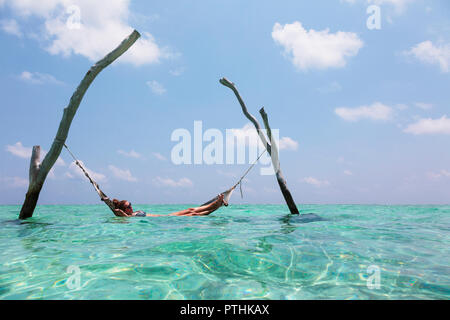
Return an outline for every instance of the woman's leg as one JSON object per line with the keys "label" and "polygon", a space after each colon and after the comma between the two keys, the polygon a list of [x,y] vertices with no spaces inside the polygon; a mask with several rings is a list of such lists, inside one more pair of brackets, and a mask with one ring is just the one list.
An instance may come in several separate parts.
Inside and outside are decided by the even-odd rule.
{"label": "woman's leg", "polygon": [[183,211],[175,212],[168,215],[172,216],[182,216],[187,215],[194,212],[194,209],[192,208],[188,208],[190,209],[181,210]]}
{"label": "woman's leg", "polygon": [[214,202],[208,205],[200,207],[194,208],[193,212],[186,215],[192,216],[196,215],[194,216],[208,215],[213,212],[215,211],[222,206],[223,202],[223,195],[219,195],[218,199]]}
{"label": "woman's leg", "polygon": [[223,202],[223,195],[219,195],[218,199],[215,201],[207,205],[194,208],[191,208],[169,214],[170,215],[175,216],[190,215],[188,216],[197,215],[207,215],[218,209],[222,204]]}
{"label": "woman's leg", "polygon": [[188,208],[190,209],[186,209],[181,211],[170,213],[169,216],[179,216],[188,214],[193,212],[194,208]]}
{"label": "woman's leg", "polygon": [[193,211],[192,213],[186,214],[184,215],[187,216],[201,216],[208,215],[213,212],[217,210],[219,208],[212,208],[207,210],[201,211]]}
{"label": "woman's leg", "polygon": [[209,211],[213,210],[212,211],[218,210],[217,209],[222,206],[223,202],[223,196],[221,193],[215,201],[207,205],[195,208],[194,207],[194,212],[198,213],[200,212]]}
{"label": "woman's leg", "polygon": [[205,206],[206,207],[201,207],[191,208],[169,214],[171,216],[177,216],[192,215],[196,215],[196,213],[203,212],[209,210],[210,210],[210,208]]}

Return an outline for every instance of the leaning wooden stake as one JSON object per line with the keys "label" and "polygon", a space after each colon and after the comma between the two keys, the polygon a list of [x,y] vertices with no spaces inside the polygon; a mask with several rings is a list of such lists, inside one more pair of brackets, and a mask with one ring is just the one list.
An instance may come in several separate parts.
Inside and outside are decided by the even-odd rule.
{"label": "leaning wooden stake", "polygon": [[271,128],[270,128],[267,115],[263,108],[261,108],[260,113],[264,123],[269,139],[271,143],[271,150],[272,148],[271,156],[272,162],[275,172],[278,184],[288,206],[291,213],[294,214],[299,214],[298,209],[288,188],[287,187],[286,182],[281,171],[279,159],[278,148],[275,139],[272,138]]}
{"label": "leaning wooden stake", "polygon": [[280,189],[291,213],[292,214],[299,214],[298,209],[288,188],[287,187],[286,182],[281,171],[279,160],[278,149],[275,141],[272,137],[271,129],[269,125],[267,115],[263,108],[259,111],[263,119],[268,137],[270,141],[270,145],[268,142],[263,132],[259,123],[254,116],[249,113],[246,106],[237,89],[234,83],[225,78],[219,80],[221,84],[229,88],[233,91],[237,98],[241,106],[243,112],[246,117],[252,122],[255,127],[260,138],[267,151],[271,157],[273,166]]}
{"label": "leaning wooden stake", "polygon": [[29,185],[27,193],[19,215],[19,219],[25,219],[32,216],[38,200],[40,192],[47,176],[60,154],[63,146],[67,138],[71,123],[85,93],[92,82],[100,72],[118,58],[132,46],[141,35],[135,29],[119,46],[92,66],[80,83],[70,100],[69,104],[64,110],[63,116],[58,129],[57,133],[50,150],[46,155],[41,164],[40,161],[40,146],[34,146],[31,158],[29,178]]}

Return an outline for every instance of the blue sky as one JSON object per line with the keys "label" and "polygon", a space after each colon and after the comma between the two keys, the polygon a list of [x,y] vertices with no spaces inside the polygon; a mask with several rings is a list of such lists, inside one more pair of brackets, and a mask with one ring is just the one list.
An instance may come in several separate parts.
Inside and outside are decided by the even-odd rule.
{"label": "blue sky", "polygon": [[[49,150],[65,107],[79,82],[91,65],[114,47],[135,28],[143,35],[133,48],[99,75],[88,90],[73,121],[67,143],[91,171],[107,194],[136,203],[201,203],[232,185],[248,165],[174,165],[171,160],[171,150],[177,144],[169,139],[176,128],[185,128],[193,132],[194,120],[202,120],[204,129],[245,129],[247,123],[232,92],[217,81],[224,76],[236,83],[250,111],[259,117],[258,110],[264,105],[271,124],[289,143],[280,152],[281,167],[297,203],[354,203],[407,204],[448,203],[450,198],[450,4],[446,1],[396,0],[272,1],[108,1],[107,7],[100,1],[41,0],[0,0],[0,39],[3,49],[0,53],[0,85],[2,125],[0,129],[0,204],[21,204],[26,193],[30,150],[34,144]],[[97,196],[86,179],[78,175],[64,149],[41,193],[40,204],[98,203]],[[275,177],[261,175],[254,169],[243,186],[244,199],[234,195],[234,203],[283,203]],[[381,29],[368,29],[366,22],[370,15],[366,11],[373,4],[380,9]]]}

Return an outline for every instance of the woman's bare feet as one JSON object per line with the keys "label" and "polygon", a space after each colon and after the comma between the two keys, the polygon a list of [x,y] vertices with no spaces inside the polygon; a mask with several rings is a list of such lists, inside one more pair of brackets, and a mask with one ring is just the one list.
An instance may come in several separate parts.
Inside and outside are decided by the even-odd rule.
{"label": "woman's bare feet", "polygon": [[224,206],[228,206],[228,202],[224,199],[224,194],[220,194],[222,195],[222,202]]}

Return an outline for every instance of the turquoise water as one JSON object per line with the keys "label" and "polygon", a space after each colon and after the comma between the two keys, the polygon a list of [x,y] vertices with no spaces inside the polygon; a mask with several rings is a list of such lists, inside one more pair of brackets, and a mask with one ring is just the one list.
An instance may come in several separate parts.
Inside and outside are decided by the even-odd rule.
{"label": "turquoise water", "polygon": [[[450,299],[450,244],[450,206],[370,206],[348,205],[301,205],[302,211],[314,213],[327,220],[289,216],[284,205],[231,205],[205,217],[118,218],[113,216],[104,206],[42,206],[38,207],[34,217],[23,222],[16,220],[19,206],[0,206],[0,299]],[[136,208],[158,213],[166,213],[187,207],[174,205],[140,206]],[[378,273],[368,272],[369,265],[379,269],[379,288],[374,278]]]}

